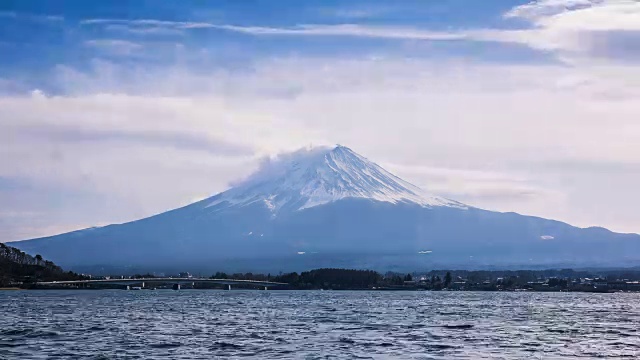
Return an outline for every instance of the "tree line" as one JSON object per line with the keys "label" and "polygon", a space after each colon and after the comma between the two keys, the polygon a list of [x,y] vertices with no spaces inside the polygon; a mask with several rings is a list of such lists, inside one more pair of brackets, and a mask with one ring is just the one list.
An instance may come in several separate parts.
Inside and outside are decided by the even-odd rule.
{"label": "tree line", "polygon": [[217,272],[210,278],[217,279],[225,279],[246,280],[279,282],[288,284],[288,288],[299,289],[350,289],[354,290],[361,289],[384,288],[391,288],[412,285],[412,274],[405,274],[389,273],[384,275],[372,270],[343,269],[335,268],[323,268],[301,272],[281,273],[277,275],[266,274],[242,273],[229,274],[222,272]]}
{"label": "tree line", "polygon": [[16,248],[0,243],[0,287],[3,287],[21,283],[23,285],[39,281],[52,281],[75,280],[82,279],[83,277],[70,271],[66,272],[60,267],[51,261],[43,259],[41,255],[32,256]]}

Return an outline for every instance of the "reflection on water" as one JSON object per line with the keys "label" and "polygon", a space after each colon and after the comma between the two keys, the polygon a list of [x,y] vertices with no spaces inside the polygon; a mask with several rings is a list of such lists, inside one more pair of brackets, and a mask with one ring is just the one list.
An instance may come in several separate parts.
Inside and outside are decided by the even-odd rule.
{"label": "reflection on water", "polygon": [[131,358],[209,359],[217,357],[232,358],[248,357],[263,358],[369,358],[474,359],[491,358],[522,359],[617,358],[640,358],[640,294],[528,293],[451,292],[217,291],[191,290],[111,291],[0,291],[0,359],[33,359],[53,357],[106,359]]}

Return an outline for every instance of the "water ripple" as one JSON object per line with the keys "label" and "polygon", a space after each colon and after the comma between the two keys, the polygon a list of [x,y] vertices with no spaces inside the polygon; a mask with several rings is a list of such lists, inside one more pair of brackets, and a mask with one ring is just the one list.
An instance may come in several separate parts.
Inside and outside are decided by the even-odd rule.
{"label": "water ripple", "polygon": [[414,292],[220,291],[185,291],[110,291],[22,291],[0,292],[3,314],[0,318],[0,359],[32,359],[53,358],[76,359],[176,359],[253,358],[285,359],[292,358],[386,359],[392,358],[431,359],[507,359],[640,358],[640,294]]}

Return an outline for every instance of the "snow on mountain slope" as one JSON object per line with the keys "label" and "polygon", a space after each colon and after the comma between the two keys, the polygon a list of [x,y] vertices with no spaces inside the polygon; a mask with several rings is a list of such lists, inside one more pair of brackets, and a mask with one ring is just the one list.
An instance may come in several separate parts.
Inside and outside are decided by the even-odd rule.
{"label": "snow on mountain slope", "polygon": [[301,150],[288,154],[281,155],[274,159],[266,160],[257,172],[231,189],[213,197],[206,207],[241,206],[257,203],[262,203],[275,214],[285,209],[292,211],[305,209],[347,198],[360,198],[392,203],[411,203],[426,207],[445,206],[465,209],[466,205],[430,194],[395,176],[374,163],[343,146],[336,146]]}

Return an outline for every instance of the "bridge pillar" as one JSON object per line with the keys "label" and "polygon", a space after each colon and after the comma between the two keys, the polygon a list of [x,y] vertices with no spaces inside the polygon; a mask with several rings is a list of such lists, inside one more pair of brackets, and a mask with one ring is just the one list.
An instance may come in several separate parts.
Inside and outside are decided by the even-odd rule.
{"label": "bridge pillar", "polygon": [[268,289],[267,285],[266,287],[265,285],[264,290],[267,291]]}
{"label": "bridge pillar", "polygon": [[229,292],[231,290],[231,286],[229,283],[228,288]]}
{"label": "bridge pillar", "polygon": [[126,285],[126,290],[130,290],[130,286],[128,285]]}
{"label": "bridge pillar", "polygon": [[142,282],[142,286],[140,287],[145,288],[145,282]]}
{"label": "bridge pillar", "polygon": [[181,289],[181,285],[178,283],[173,285],[173,290],[179,290]]}

